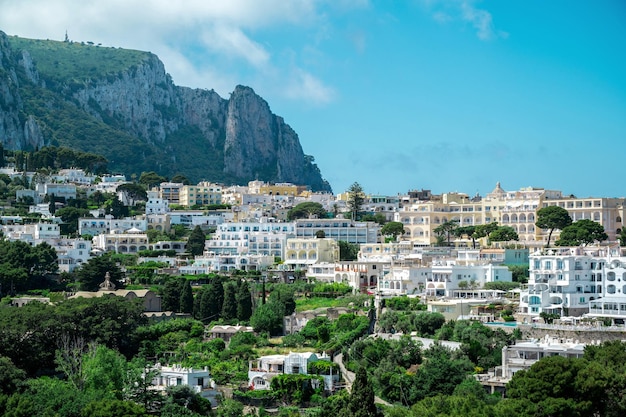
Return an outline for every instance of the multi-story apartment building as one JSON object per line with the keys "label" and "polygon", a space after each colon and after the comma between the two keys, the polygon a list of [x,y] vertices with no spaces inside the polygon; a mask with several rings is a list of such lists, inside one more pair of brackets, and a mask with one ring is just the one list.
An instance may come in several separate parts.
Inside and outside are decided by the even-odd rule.
{"label": "multi-story apartment building", "polygon": [[208,182],[201,182],[196,185],[185,185],[180,189],[179,200],[179,204],[186,207],[197,205],[218,205],[222,203],[222,186],[220,185]]}
{"label": "multi-story apartment building", "polygon": [[484,224],[483,212],[481,202],[469,198],[466,194],[448,193],[440,196],[431,196],[431,200],[417,201],[411,204],[405,204],[400,211],[396,213],[394,220],[403,223],[405,227],[405,233],[401,238],[412,241],[415,245],[428,246],[436,242],[436,235],[433,231],[442,224],[451,221],[457,222],[459,226],[470,226]]}
{"label": "multi-story apartment building", "polygon": [[308,190],[306,186],[295,185],[291,183],[267,183],[258,180],[248,182],[248,192],[252,194],[261,194],[279,196],[277,195],[286,196],[297,196]]}
{"label": "multi-story apartment building", "polygon": [[145,207],[145,211],[146,215],[157,214],[164,214],[170,211],[169,206],[169,200],[159,197],[159,193],[156,191],[147,191],[147,199]]}
{"label": "multi-story apartment building", "polygon": [[244,254],[242,253],[277,256],[284,259],[285,255],[285,247],[287,238],[295,236],[295,228],[294,223],[288,222],[284,223],[264,222],[232,222],[218,225],[216,230],[211,239],[207,241],[206,246],[207,252],[217,254]]}
{"label": "multi-story apartment building", "polygon": [[78,222],[79,232],[80,236],[85,234],[95,236],[97,235],[110,233],[114,231],[121,231],[131,229],[137,229],[141,231],[147,230],[147,220],[144,218],[139,218],[135,217],[131,218],[115,219],[109,215],[104,218],[80,218]]}
{"label": "multi-story apartment building", "polygon": [[289,265],[293,269],[302,268],[306,268],[311,265],[317,263],[331,263],[339,260],[339,245],[334,239],[328,238],[288,238],[286,244],[286,249],[285,253],[284,264]]}
{"label": "multi-story apartment building", "polygon": [[181,183],[178,183],[164,182],[159,185],[159,197],[167,201],[171,204],[180,204],[180,198],[181,190],[185,184]]}
{"label": "multi-story apartment building", "polygon": [[116,230],[111,233],[105,233],[94,236],[92,240],[94,249],[98,249],[101,251],[107,251],[119,253],[127,253],[132,254],[149,249],[148,236],[136,227],[125,231]]}
{"label": "multi-story apartment building", "polygon": [[324,237],[333,239],[337,241],[345,241],[350,243],[359,244],[376,243],[380,241],[380,225],[373,222],[361,222],[344,219],[334,218],[336,219],[299,219],[295,221],[295,227],[296,237],[303,238],[314,238],[319,231],[324,232]]}
{"label": "multi-story apartment building", "polygon": [[[415,192],[408,196],[401,197],[401,209],[395,216],[395,220],[405,224],[405,234],[402,238],[424,246],[430,245],[436,242],[435,228],[447,221],[456,221],[459,226],[480,225],[497,222],[500,226],[511,226],[519,235],[519,242],[525,245],[539,247],[545,245],[549,231],[540,229],[535,226],[538,210],[549,205],[556,205],[566,209],[573,221],[588,219],[598,222],[603,226],[611,241],[615,241],[623,222],[626,198],[577,198],[573,196],[563,196],[562,191],[530,187],[525,187],[515,191],[504,191],[498,182],[495,188],[483,198],[478,197],[470,198],[466,194],[452,193],[433,196],[429,191]],[[555,230],[552,236],[553,241],[557,239],[560,231]],[[459,238],[454,243],[463,243]]]}
{"label": "multi-story apartment building", "polygon": [[616,263],[611,261],[611,249],[585,248],[559,248],[537,251],[529,255],[529,279],[528,286],[520,295],[519,314],[530,316],[539,316],[542,312],[568,316],[580,316],[589,312],[589,303],[605,295],[612,296],[617,295],[619,291],[623,290],[616,279],[620,269],[615,267],[609,294],[607,284],[608,265],[616,266]]}

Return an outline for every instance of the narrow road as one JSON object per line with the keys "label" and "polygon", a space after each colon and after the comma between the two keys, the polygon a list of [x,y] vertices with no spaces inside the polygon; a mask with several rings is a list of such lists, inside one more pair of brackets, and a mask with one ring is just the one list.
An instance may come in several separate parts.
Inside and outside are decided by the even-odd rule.
{"label": "narrow road", "polygon": [[[347,370],[343,363],[343,356],[341,352],[333,357],[333,361],[338,364],[342,374],[344,380],[346,384],[346,389],[350,394],[351,388],[355,378],[355,373]],[[382,405],[391,406],[391,404],[375,395],[374,402]]]}

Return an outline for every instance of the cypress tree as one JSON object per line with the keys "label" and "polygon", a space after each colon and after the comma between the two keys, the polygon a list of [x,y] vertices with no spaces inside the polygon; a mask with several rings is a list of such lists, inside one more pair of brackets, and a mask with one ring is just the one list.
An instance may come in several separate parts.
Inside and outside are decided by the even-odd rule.
{"label": "cypress tree", "polygon": [[186,246],[186,251],[195,256],[201,255],[204,251],[206,237],[200,226],[196,226],[192,231],[188,238]]}
{"label": "cypress tree", "polygon": [[241,321],[248,321],[252,314],[252,298],[250,290],[247,281],[242,280],[238,286],[237,291],[236,297],[237,307],[237,319]]}
{"label": "cypress tree", "polygon": [[237,312],[236,289],[233,284],[229,283],[224,286],[224,298],[221,315],[222,319],[227,320],[237,319]]}
{"label": "cypress tree", "polygon": [[365,368],[362,366],[357,369],[354,381],[352,385],[350,397],[348,403],[348,408],[352,417],[376,417],[380,416],[375,404],[373,388],[369,382]]}
{"label": "cypress tree", "polygon": [[180,311],[184,313],[189,313],[189,314],[193,313],[194,300],[191,285],[189,280],[185,280],[180,297]]}

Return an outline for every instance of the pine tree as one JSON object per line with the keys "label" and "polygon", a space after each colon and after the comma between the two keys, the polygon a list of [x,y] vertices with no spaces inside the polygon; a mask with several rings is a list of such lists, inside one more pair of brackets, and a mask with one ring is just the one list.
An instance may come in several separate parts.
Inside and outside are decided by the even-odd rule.
{"label": "pine tree", "polygon": [[180,298],[180,311],[184,313],[189,313],[190,315],[193,311],[194,302],[192,289],[189,281],[185,280],[182,290]]}
{"label": "pine tree", "polygon": [[237,312],[236,289],[234,285],[230,283],[224,286],[224,299],[222,307],[221,316],[223,320],[231,320],[237,318]]}
{"label": "pine tree", "polygon": [[237,307],[237,316],[238,320],[243,321],[248,321],[252,315],[252,299],[250,290],[247,281],[242,280],[238,286],[237,291],[236,297]]}

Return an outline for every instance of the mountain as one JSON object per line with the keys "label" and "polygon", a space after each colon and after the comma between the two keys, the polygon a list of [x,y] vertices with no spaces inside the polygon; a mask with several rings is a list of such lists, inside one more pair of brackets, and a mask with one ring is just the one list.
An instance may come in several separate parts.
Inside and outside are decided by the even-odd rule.
{"label": "mountain", "polygon": [[26,39],[0,33],[0,142],[6,149],[21,150],[35,149],[50,145],[61,146],[104,155],[109,161],[109,170],[138,174],[144,171],[154,171],[169,178],[181,172],[194,182],[204,180],[229,184],[243,184],[256,179],[271,182],[288,182],[308,186],[315,191],[332,191],[329,183],[323,179],[313,157],[304,154],[297,134],[282,118],[272,113],[267,102],[248,87],[236,86],[229,99],[222,98],[215,91],[176,86],[157,56],[148,52],[104,47],[91,43]]}

